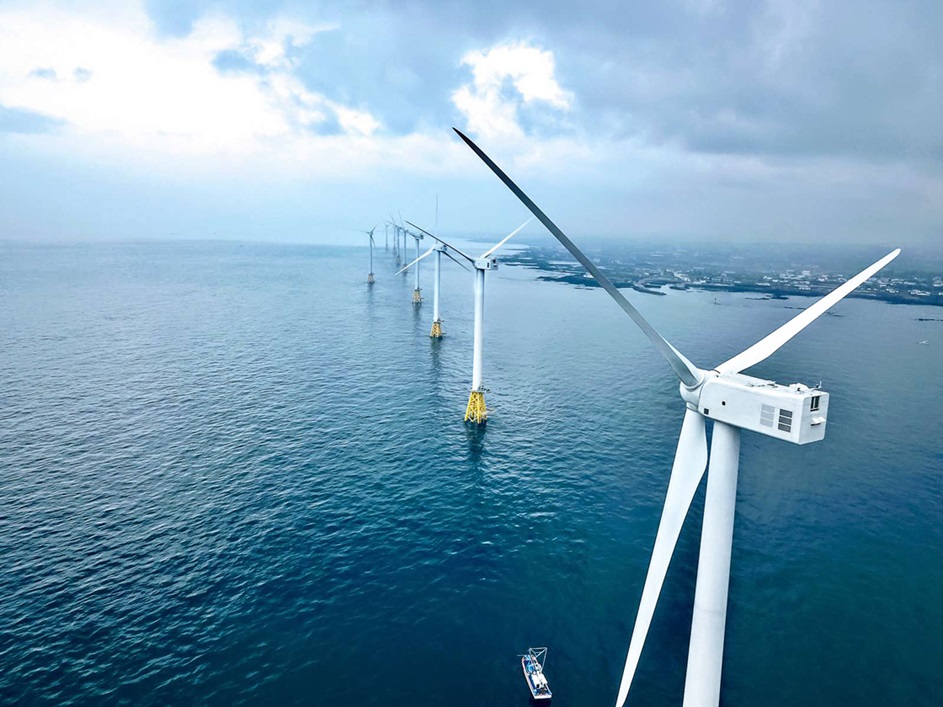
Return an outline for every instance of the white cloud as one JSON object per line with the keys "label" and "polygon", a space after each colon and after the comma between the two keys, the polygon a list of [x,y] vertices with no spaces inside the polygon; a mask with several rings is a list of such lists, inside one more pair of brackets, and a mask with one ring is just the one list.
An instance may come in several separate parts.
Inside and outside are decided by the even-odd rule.
{"label": "white cloud", "polygon": [[[472,68],[472,82],[461,87],[452,94],[453,104],[466,116],[468,130],[487,138],[519,138],[525,135],[519,121],[519,108],[541,102],[559,110],[566,110],[571,107],[573,99],[571,94],[560,86],[555,77],[555,60],[552,52],[519,42],[498,44],[484,51],[473,51],[466,54],[461,63]],[[508,93],[505,89],[507,82],[513,87],[515,93]]]}
{"label": "white cloud", "polygon": [[[325,28],[277,18],[252,35],[221,14],[202,17],[185,38],[159,37],[141,3],[123,3],[97,12],[65,5],[44,4],[0,9],[0,105],[30,111],[67,121],[66,131],[78,139],[104,140],[136,149],[175,154],[247,153],[314,140],[311,131],[335,116],[341,130],[354,135],[371,135],[381,125],[365,111],[344,106],[306,89],[296,75],[287,50],[305,45]],[[213,62],[222,51],[236,51],[248,56],[265,70],[263,75],[217,71]]]}

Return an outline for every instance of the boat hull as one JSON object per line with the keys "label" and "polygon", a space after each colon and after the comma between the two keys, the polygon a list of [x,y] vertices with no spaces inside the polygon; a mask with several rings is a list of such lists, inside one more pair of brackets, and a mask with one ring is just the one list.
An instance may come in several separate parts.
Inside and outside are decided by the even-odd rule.
{"label": "boat hull", "polygon": [[552,699],[552,693],[542,672],[542,666],[534,659],[529,654],[521,657],[522,670],[533,701],[547,702]]}

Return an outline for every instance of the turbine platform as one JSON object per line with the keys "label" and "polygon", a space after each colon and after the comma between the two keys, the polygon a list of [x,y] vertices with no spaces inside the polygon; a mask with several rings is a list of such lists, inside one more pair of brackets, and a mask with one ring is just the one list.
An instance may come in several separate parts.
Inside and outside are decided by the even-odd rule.
{"label": "turbine platform", "polygon": [[433,322],[432,327],[430,334],[430,337],[436,339],[441,338],[443,334],[441,328],[441,320],[437,320]]}
{"label": "turbine platform", "polygon": [[374,284],[375,282],[374,273],[369,273],[367,279],[367,284]]}
{"label": "turbine platform", "polygon": [[482,390],[471,390],[464,419],[467,422],[472,421],[480,425],[485,423],[487,419],[487,410],[485,405],[484,394]]}
{"label": "turbine platform", "polygon": [[419,305],[422,301],[421,290],[417,288],[413,291],[412,300],[413,304]]}

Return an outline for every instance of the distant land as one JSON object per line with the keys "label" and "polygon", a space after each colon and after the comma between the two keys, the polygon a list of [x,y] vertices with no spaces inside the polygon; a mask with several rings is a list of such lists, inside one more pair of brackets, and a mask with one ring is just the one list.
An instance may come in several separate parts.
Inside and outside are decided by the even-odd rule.
{"label": "distant land", "polygon": [[[609,243],[584,249],[616,286],[656,296],[665,296],[664,288],[682,291],[691,289],[722,292],[758,293],[767,299],[784,299],[790,297],[819,297],[831,291],[890,250],[833,246],[815,249],[808,246],[761,246],[723,247],[617,244]],[[943,276],[929,272],[894,270],[897,261],[848,296],[894,303],[943,306]],[[545,271],[538,279],[587,287],[598,287],[597,283],[561,246],[531,245],[527,249],[502,256],[503,262]],[[923,260],[922,267],[931,265]]]}

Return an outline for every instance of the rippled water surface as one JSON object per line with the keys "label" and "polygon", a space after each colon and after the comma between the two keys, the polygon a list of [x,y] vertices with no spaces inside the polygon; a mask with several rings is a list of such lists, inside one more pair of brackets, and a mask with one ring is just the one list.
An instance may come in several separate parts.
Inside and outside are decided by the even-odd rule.
{"label": "rippled water surface", "polygon": [[[215,243],[64,246],[0,245],[0,667],[0,701],[7,703],[510,705],[528,703],[516,655],[532,645],[550,646],[547,674],[558,705],[608,705],[614,701],[683,412],[672,373],[605,293],[534,281],[535,272],[505,267],[488,278],[484,374],[493,415],[483,433],[462,424],[471,370],[471,280],[453,267],[443,275],[444,340],[430,341],[431,300],[416,310],[409,302],[412,286],[381,249],[374,288],[365,286],[365,249]],[[832,395],[826,442],[800,448],[747,433],[743,436],[722,699],[724,705],[939,705],[943,591],[942,322],[917,322],[940,311],[848,300],[751,373],[785,382],[823,383]],[[662,298],[631,295],[654,324],[698,365],[715,366],[793,315],[804,302],[762,302],[740,296],[674,292]],[[630,705],[680,704],[696,569],[702,489],[684,531],[659,605]]]}

